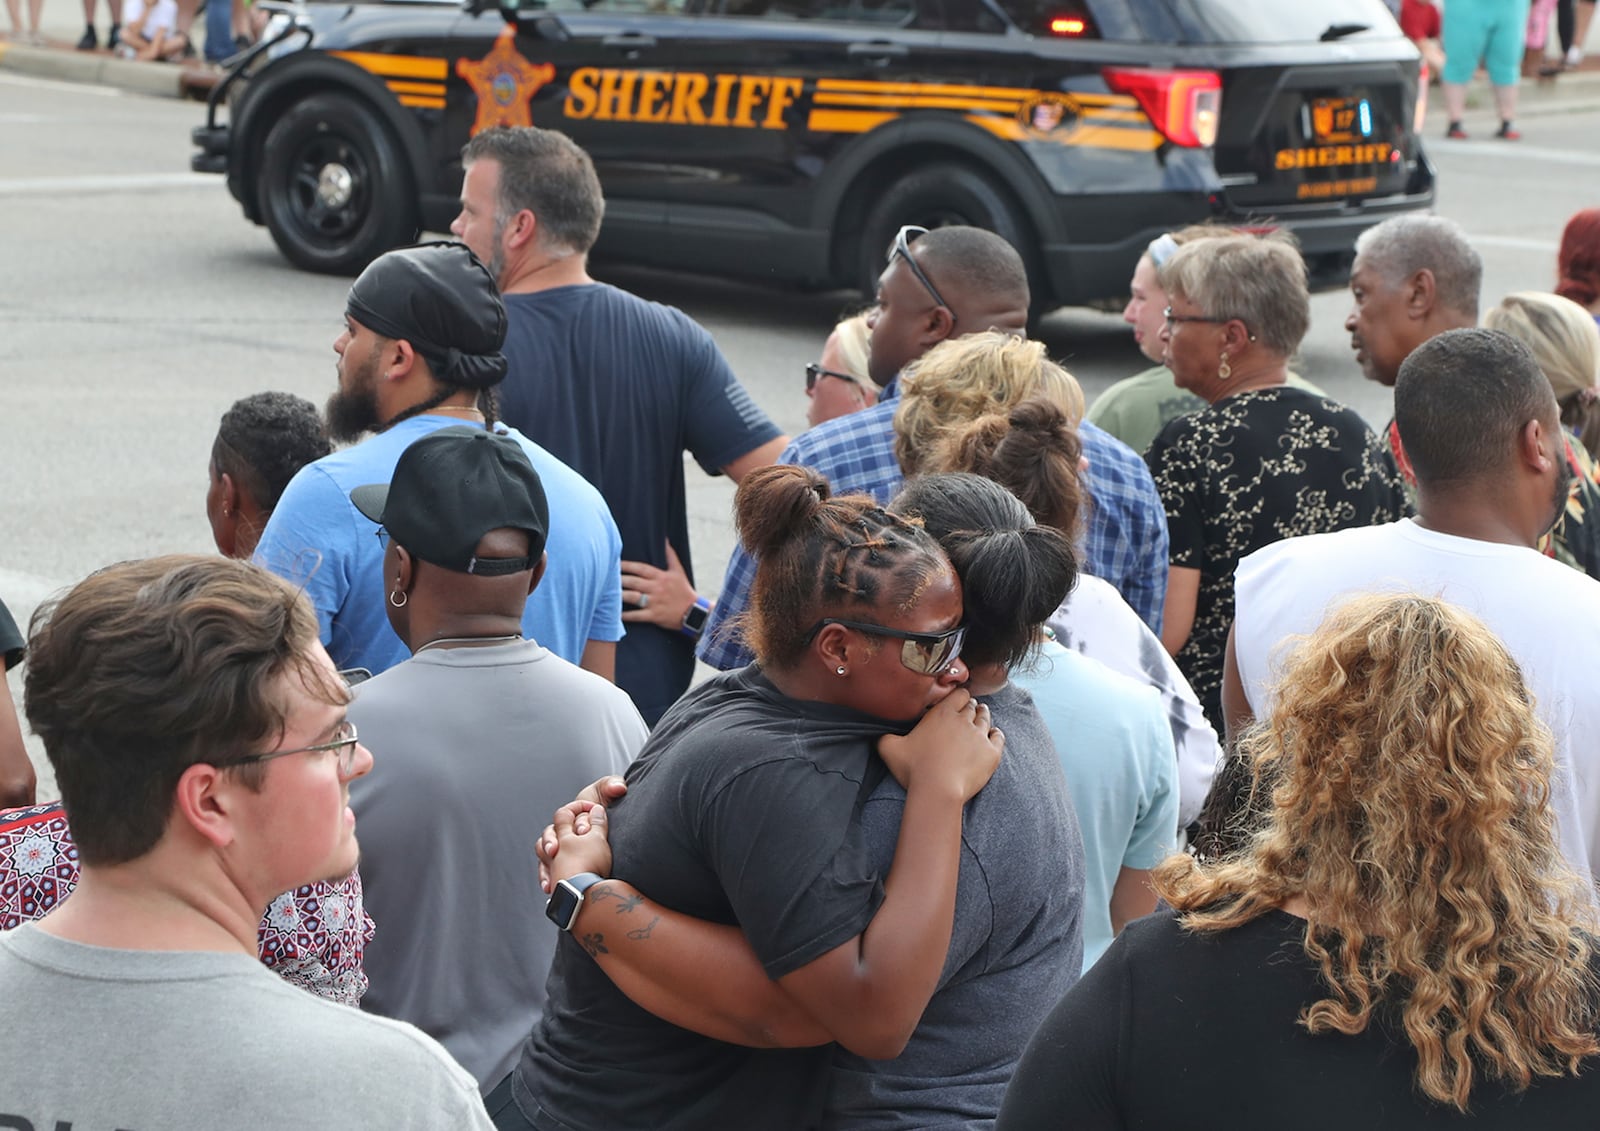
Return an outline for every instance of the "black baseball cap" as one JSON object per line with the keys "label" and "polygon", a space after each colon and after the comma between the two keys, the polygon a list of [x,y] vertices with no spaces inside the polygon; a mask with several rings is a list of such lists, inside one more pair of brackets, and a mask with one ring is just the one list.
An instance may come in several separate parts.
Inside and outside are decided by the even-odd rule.
{"label": "black baseball cap", "polygon": [[[451,426],[431,433],[413,442],[400,456],[390,483],[356,487],[349,495],[360,513],[385,527],[393,540],[422,561],[454,571],[482,576],[498,576],[532,570],[544,551],[548,530],[548,503],[539,477],[519,443],[507,436],[468,426]],[[529,533],[529,556],[515,558],[478,558],[475,548],[488,531],[509,527]]]}

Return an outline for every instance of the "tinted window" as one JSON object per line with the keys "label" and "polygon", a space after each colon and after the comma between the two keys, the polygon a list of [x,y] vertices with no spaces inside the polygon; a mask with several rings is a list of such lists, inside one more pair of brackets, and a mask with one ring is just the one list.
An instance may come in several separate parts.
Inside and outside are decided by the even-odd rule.
{"label": "tinted window", "polygon": [[[1130,0],[995,0],[1021,30],[1042,37],[1062,40],[1083,39],[1134,40],[1147,37],[1135,18]],[[1075,26],[1069,31],[1051,28],[1058,21],[1082,21],[1081,32]]]}
{"label": "tinted window", "polygon": [[918,0],[723,0],[720,12],[725,15],[794,20],[823,20],[890,28],[923,27],[938,23],[923,16],[919,18]]}
{"label": "tinted window", "polygon": [[1154,0],[1146,24],[1152,39],[1192,43],[1315,43],[1324,37],[1352,40],[1399,37],[1398,26],[1384,0]]}

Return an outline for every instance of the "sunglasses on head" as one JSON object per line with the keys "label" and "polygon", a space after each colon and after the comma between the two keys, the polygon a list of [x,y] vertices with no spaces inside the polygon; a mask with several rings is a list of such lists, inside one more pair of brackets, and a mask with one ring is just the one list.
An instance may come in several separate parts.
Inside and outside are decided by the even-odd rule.
{"label": "sunglasses on head", "polygon": [[806,364],[806,392],[811,392],[820,378],[831,378],[859,385],[856,378],[849,374],[825,368],[817,363]]}
{"label": "sunglasses on head", "polygon": [[910,245],[915,239],[928,232],[927,228],[914,225],[906,225],[899,230],[892,248],[890,256],[891,263],[896,256],[901,257],[938,306],[953,310],[944,299],[932,282],[910,253]]}
{"label": "sunglasses on head", "polygon": [[837,625],[867,634],[902,640],[900,659],[904,667],[919,674],[933,676],[941,675],[948,671],[960,654],[967,627],[963,625],[938,633],[915,633],[874,624],[834,618],[822,618],[806,635],[807,644],[827,625]]}

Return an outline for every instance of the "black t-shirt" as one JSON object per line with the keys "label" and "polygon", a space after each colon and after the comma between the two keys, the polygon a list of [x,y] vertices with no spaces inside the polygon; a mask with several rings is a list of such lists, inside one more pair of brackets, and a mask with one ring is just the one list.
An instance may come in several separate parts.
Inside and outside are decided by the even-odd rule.
{"label": "black t-shirt", "polygon": [[[891,724],[846,709],[785,699],[754,666],[724,674],[692,690],[665,716],[628,773],[629,792],[610,815],[613,872],[665,906],[701,919],[739,925],[772,978],[806,965],[865,930],[883,898],[881,879],[861,833],[860,808],[887,771],[872,749]],[[661,1021],[627,1000],[571,936],[562,936],[550,973],[545,1011],[516,1071],[512,1094],[533,1125],[552,1131],[680,1131],[777,1131],[815,1127],[820,1116],[829,1049],[753,1050],[716,1041]]]}
{"label": "black t-shirt", "polygon": [[21,662],[25,654],[26,641],[5,604],[0,601],[0,671],[7,671]]}
{"label": "black t-shirt", "polygon": [[1398,1025],[1374,1021],[1362,1035],[1310,1034],[1296,1022],[1301,1009],[1327,996],[1316,966],[1303,952],[1304,920],[1276,910],[1235,929],[1211,933],[1187,933],[1170,911],[1134,922],[1043,1022],[1014,1076],[995,1131],[1117,1131],[1135,1128],[1186,1128],[1192,1131],[1337,1131],[1459,1127],[1466,1131],[1556,1131],[1600,1125],[1600,1063],[1590,1063],[1581,1076],[1539,1080],[1520,1096],[1486,1082],[1474,1087],[1470,1117],[1424,1099],[1412,1086],[1416,1055]]}
{"label": "black t-shirt", "polygon": [[[664,567],[668,540],[693,579],[687,524],[683,454],[687,449],[710,475],[781,434],[749,396],[705,330],[677,309],[647,301],[606,284],[587,284],[506,296],[508,377],[497,390],[503,419],[580,473],[602,493],[622,536],[622,557]],[[689,684],[694,668],[693,642],[678,632],[632,623],[618,649],[616,679],[652,726]]]}

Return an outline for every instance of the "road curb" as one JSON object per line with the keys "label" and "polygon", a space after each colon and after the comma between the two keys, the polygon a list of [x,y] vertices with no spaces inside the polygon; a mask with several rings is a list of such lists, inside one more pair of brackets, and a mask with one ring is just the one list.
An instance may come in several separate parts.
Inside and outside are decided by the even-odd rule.
{"label": "road curb", "polygon": [[79,52],[6,43],[0,45],[0,70],[69,82],[111,87],[134,93],[163,97],[178,98],[182,93],[184,69],[171,64],[136,62],[94,52]]}

